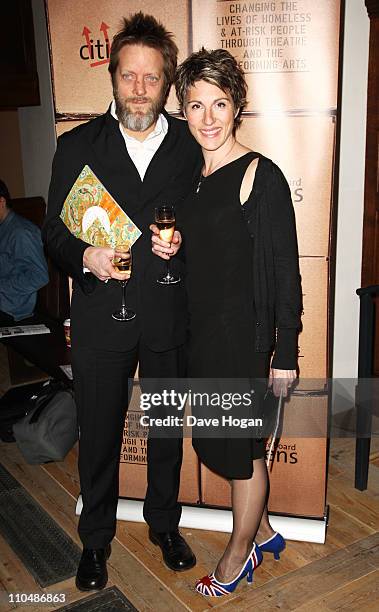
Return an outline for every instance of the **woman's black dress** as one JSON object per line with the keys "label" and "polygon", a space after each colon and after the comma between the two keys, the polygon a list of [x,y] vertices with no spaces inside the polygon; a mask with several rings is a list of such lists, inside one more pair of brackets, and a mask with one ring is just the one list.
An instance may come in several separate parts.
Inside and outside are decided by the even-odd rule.
{"label": "woman's black dress", "polygon": [[[269,365],[269,354],[255,352],[255,320],[253,294],[253,240],[249,235],[239,197],[242,180],[246,170],[257,154],[249,152],[206,177],[201,177],[198,187],[186,202],[181,227],[183,233],[186,257],[188,294],[190,318],[189,378],[226,379],[241,379],[241,387],[252,379],[267,377]],[[197,436],[196,427],[193,431],[193,445],[202,462],[211,469],[227,478],[250,478],[253,472],[252,459],[264,457],[264,440],[246,436],[238,437],[227,428],[225,437],[208,438]],[[251,410],[239,408],[227,411],[232,415],[252,417]],[[227,388],[227,382],[222,387]]]}

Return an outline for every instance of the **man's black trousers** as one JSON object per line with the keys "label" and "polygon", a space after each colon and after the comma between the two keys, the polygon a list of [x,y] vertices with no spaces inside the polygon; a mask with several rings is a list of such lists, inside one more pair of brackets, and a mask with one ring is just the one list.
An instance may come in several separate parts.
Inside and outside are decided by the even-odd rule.
{"label": "man's black trousers", "polygon": [[[88,548],[104,548],[115,535],[119,480],[119,463],[125,417],[128,404],[128,391],[139,361],[139,377],[150,379],[185,377],[185,348],[181,347],[160,353],[152,351],[140,342],[133,350],[121,352],[73,346],[72,363],[75,393],[80,431],[79,452],[79,470],[83,508],[79,522],[79,534],[84,546]],[[170,438],[149,438],[147,446],[148,468],[148,485],[144,508],[145,521],[157,532],[167,532],[176,529],[180,519],[181,507],[177,500],[179,489],[182,458],[182,437]]]}

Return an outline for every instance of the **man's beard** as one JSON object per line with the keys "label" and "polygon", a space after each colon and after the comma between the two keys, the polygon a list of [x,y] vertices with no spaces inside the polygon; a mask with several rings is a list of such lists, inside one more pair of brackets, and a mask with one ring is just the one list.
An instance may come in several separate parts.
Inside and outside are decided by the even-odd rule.
{"label": "man's beard", "polygon": [[[150,128],[157,120],[164,106],[165,98],[163,94],[155,102],[144,96],[137,96],[126,98],[121,98],[115,88],[114,90],[114,96],[116,108],[116,114],[123,127],[132,131],[142,132]],[[151,102],[150,105],[145,112],[138,111],[133,112],[128,104],[137,101],[142,101],[147,102]]]}

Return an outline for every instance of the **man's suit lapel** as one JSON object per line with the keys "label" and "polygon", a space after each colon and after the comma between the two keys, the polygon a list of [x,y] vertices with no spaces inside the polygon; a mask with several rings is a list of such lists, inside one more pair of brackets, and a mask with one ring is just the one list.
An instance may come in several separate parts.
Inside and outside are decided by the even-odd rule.
{"label": "man's suit lapel", "polygon": [[[140,199],[142,184],[139,174],[127,151],[125,143],[119,128],[118,122],[113,118],[108,110],[104,117],[105,122],[102,128],[91,143],[95,154],[96,163],[100,170],[99,179],[103,181],[104,185],[120,206],[124,208],[127,213],[137,209]],[[96,175],[96,168],[93,169]]]}

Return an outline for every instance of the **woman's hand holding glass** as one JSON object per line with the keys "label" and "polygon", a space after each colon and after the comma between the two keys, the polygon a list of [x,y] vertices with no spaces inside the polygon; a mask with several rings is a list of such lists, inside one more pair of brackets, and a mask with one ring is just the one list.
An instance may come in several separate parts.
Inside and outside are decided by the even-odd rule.
{"label": "woman's hand holding glass", "polygon": [[181,280],[179,276],[176,276],[171,273],[169,262],[171,257],[176,254],[177,250],[176,246],[178,241],[180,240],[180,236],[175,230],[175,212],[173,206],[169,205],[162,205],[162,206],[155,208],[155,225],[150,226],[153,231],[157,230],[159,237],[160,245],[157,244],[157,236],[153,235],[153,239],[155,239],[155,246],[153,243],[153,253],[155,247],[157,252],[162,258],[166,260],[166,274],[158,279],[156,280],[160,284],[168,285],[177,283]]}
{"label": "woman's hand holding glass", "polygon": [[156,255],[160,257],[165,260],[169,260],[171,257],[176,255],[180,248],[182,243],[182,237],[179,231],[175,230],[171,243],[165,241],[160,238],[160,232],[156,224],[151,224],[150,229],[152,232],[152,252]]}

